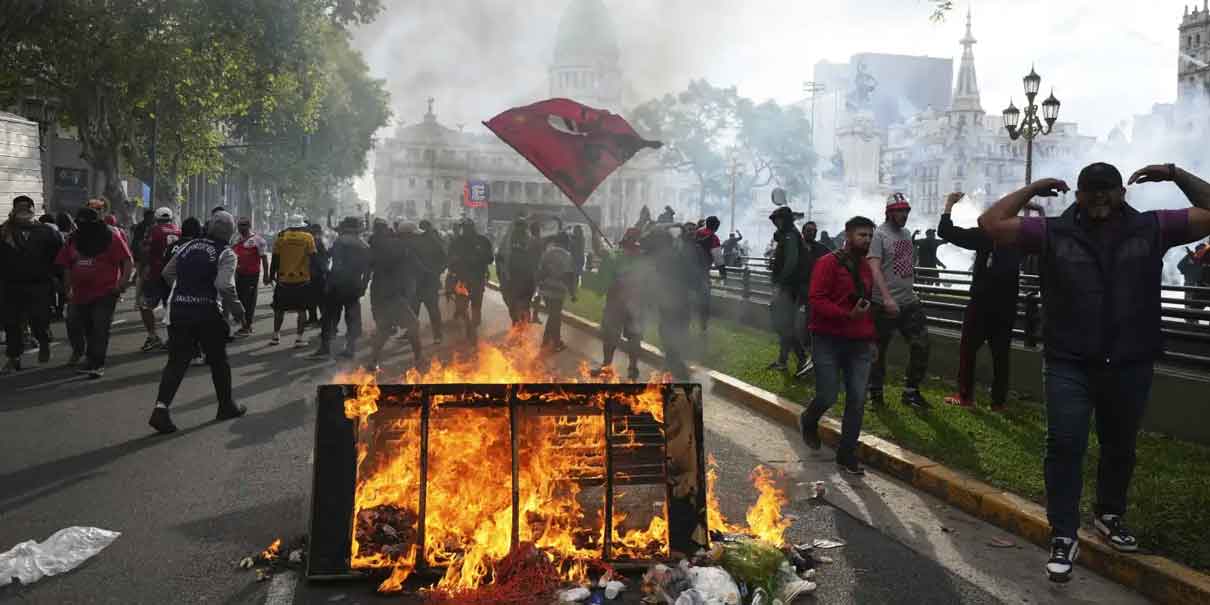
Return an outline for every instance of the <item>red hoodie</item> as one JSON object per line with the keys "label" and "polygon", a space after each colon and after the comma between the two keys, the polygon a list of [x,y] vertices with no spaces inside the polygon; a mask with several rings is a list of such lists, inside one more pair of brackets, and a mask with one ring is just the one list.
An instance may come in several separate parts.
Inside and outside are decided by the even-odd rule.
{"label": "red hoodie", "polygon": [[[820,258],[814,266],[809,289],[810,317],[809,329],[816,333],[856,340],[877,340],[872,310],[856,319],[849,318],[849,313],[858,300],[852,273],[839,262],[835,252]],[[858,265],[860,278],[864,283],[865,297],[870,299],[873,282],[871,269],[864,259],[859,259]]]}

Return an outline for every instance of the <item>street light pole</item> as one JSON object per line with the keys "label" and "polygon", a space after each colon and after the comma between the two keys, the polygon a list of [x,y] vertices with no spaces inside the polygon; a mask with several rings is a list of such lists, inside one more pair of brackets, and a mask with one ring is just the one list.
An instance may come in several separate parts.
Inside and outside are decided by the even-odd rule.
{"label": "street light pole", "polygon": [[[815,113],[816,99],[819,94],[826,91],[826,85],[815,81],[808,81],[804,83],[803,91],[810,94],[811,104],[811,149],[814,150],[816,135],[816,124]],[[807,217],[808,221],[813,219],[813,209],[815,178],[815,170],[812,166],[808,186],[808,194]]]}
{"label": "street light pole", "polygon": [[731,179],[730,200],[730,230],[734,233],[735,227],[735,200],[737,164],[736,150],[732,149],[730,160],[730,175]]}
{"label": "street light pole", "polygon": [[[1023,80],[1025,92],[1028,101],[1024,111],[1024,119],[1022,120],[1022,112],[1015,107],[1010,98],[1010,106],[1003,111],[1003,124],[1011,139],[1026,138],[1026,167],[1025,174],[1026,186],[1032,182],[1032,141],[1038,136],[1051,134],[1061,103],[1054,95],[1052,90],[1050,96],[1039,106],[1034,102],[1040,86],[1041,78],[1031,66],[1031,71]],[[1038,119],[1040,109],[1042,118]]]}

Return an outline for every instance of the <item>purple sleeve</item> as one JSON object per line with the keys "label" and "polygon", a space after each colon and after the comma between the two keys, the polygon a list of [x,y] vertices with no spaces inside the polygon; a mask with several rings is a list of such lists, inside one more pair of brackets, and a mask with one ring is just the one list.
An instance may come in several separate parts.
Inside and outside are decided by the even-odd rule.
{"label": "purple sleeve", "polygon": [[1027,254],[1040,253],[1044,250],[1046,240],[1045,219],[1041,217],[1022,217],[1016,244],[1020,251]]}
{"label": "purple sleeve", "polygon": [[1156,215],[1159,225],[1161,244],[1165,250],[1172,247],[1191,243],[1197,240],[1193,235],[1190,228],[1189,209],[1180,209],[1178,210],[1160,210],[1154,211]]}

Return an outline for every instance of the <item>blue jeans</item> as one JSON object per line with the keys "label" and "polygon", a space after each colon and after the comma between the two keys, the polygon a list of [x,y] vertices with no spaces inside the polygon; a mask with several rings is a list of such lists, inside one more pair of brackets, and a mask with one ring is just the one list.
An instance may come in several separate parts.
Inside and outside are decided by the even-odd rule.
{"label": "blue jeans", "polygon": [[808,426],[812,425],[836,403],[843,379],[846,395],[846,405],[842,421],[841,437],[837,450],[837,460],[843,462],[854,462],[856,458],[856,448],[863,421],[866,388],[875,349],[875,342],[850,339],[819,333],[814,335],[814,352],[816,384],[816,395],[807,409]]}
{"label": "blue jeans", "polygon": [[1047,498],[1047,514],[1054,536],[1075,538],[1079,527],[1079,506],[1083,483],[1083,460],[1088,446],[1090,421],[1095,410],[1096,427],[1100,450],[1094,513],[1123,515],[1126,511],[1128,490],[1136,460],[1136,440],[1153,379],[1154,367],[1151,361],[1109,366],[1046,358],[1044,369],[1047,421],[1046,454],[1044,468]]}

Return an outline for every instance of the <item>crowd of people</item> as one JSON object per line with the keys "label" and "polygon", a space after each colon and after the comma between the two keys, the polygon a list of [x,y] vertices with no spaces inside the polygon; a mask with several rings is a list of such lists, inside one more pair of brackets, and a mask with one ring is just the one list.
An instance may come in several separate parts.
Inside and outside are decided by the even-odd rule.
{"label": "crowd of people", "polygon": [[[923,238],[906,228],[912,205],[900,192],[888,196],[882,223],[855,215],[835,239],[783,204],[768,217],[776,229],[768,262],[774,290],[769,311],[779,347],[770,369],[814,376],[815,391],[798,421],[808,447],[819,449],[818,422],[844,391],[846,400],[836,464],[846,474],[863,475],[856,453],[866,404],[883,408],[888,345],[898,332],[909,346],[900,403],[923,412],[932,407],[921,390],[928,368],[931,342],[919,290],[935,283],[936,248],[947,243],[975,252],[969,303],[964,310],[957,392],[945,403],[966,408],[975,406],[973,372],[977,350],[988,343],[993,361],[992,410],[1006,409],[1010,350],[1023,266],[1039,272],[1045,321],[1044,379],[1048,430],[1044,471],[1053,541],[1047,570],[1054,581],[1067,581],[1079,549],[1076,533],[1089,424],[1095,411],[1100,448],[1094,525],[1112,547],[1133,552],[1139,545],[1122,520],[1135,460],[1135,441],[1149,394],[1154,362],[1162,351],[1160,292],[1165,252],[1210,236],[1210,184],[1172,164],[1143,167],[1124,182],[1116,167],[1098,162],[1080,171],[1075,204],[1049,218],[1032,200],[1068,191],[1064,181],[1044,178],[1001,199],[983,213],[976,227],[954,226],[950,211],[965,198],[961,191],[948,194],[940,223]],[[470,345],[477,341],[489,271],[494,263],[512,324],[540,324],[539,307],[547,311],[541,346],[544,355],[564,351],[560,322],[566,300],[575,301],[591,253],[582,227],[566,230],[540,217],[519,217],[494,244],[468,217],[447,238],[429,224],[346,217],[329,246],[322,227],[297,214],[271,242],[221,207],[203,223],[191,217],[178,226],[169,207],[147,213],[127,236],[98,199],[75,214],[35,219],[33,200],[19,196],[0,232],[0,301],[6,344],[5,373],[18,371],[31,338],[41,364],[51,361],[51,320],[63,312],[72,353],[67,363],[94,379],[104,375],[113,312],[130,286],[147,335],[142,351],[169,351],[149,424],[161,434],[177,430],[168,411],[187,369],[195,361],[209,365],[218,401],[217,419],[236,418],[247,411],[232,398],[227,342],[252,335],[259,288],[272,285],[273,345],[279,345],[286,315],[296,315],[294,347],[307,347],[306,330],[319,327],[319,343],[311,359],[355,358],[362,334],[361,303],[367,292],[375,327],[366,368],[378,369],[387,340],[397,335],[408,342],[416,365],[425,362],[419,317],[426,310],[434,345],[441,344],[445,327],[438,302],[443,288]],[[599,268],[608,278],[602,322],[602,357],[592,374],[610,377],[618,348],[628,355],[627,379],[639,381],[639,355],[645,319],[655,319],[668,371],[675,380],[687,380],[694,318],[704,336],[711,321],[711,273],[733,265],[742,233],[720,240],[718,217],[680,223],[668,207],[655,221],[645,211]],[[1174,181],[1195,208],[1139,212],[1125,201],[1125,184]],[[1204,243],[1188,253],[1180,268],[1189,282],[1206,283],[1209,256]],[[333,351],[334,337],[343,318],[345,349]],[[160,337],[156,312],[163,307],[167,338]]]}

